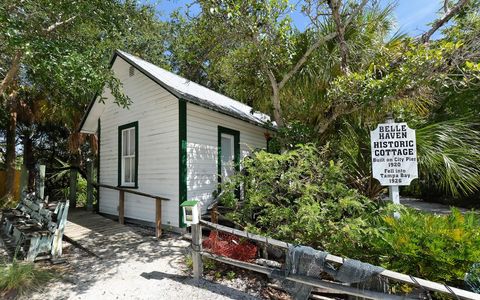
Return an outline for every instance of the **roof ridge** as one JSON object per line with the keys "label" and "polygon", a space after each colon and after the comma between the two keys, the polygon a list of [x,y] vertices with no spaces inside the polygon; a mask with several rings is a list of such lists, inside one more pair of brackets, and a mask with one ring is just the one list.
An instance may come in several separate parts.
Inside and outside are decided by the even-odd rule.
{"label": "roof ridge", "polygon": [[146,75],[155,81],[164,88],[168,90],[178,98],[181,98],[193,103],[243,120],[264,127],[270,123],[270,116],[262,112],[255,110],[250,106],[246,104],[227,96],[186,78],[165,69],[134,55],[117,48],[116,54],[141,71]]}
{"label": "roof ridge", "polygon": [[253,110],[253,107],[250,106],[242,102],[225,95],[210,88],[200,84],[194,81],[179,75],[173,72],[154,64],[140,57],[118,49],[117,51],[118,51],[125,55],[132,56],[154,67],[162,70],[169,73],[174,76],[179,78],[180,79],[187,81],[188,84],[192,83],[193,84],[203,89],[206,89],[223,97],[227,98]]}

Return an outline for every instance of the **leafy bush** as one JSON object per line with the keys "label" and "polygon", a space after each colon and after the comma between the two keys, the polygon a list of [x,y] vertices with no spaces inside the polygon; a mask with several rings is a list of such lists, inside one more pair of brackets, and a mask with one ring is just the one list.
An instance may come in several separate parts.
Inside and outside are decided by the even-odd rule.
{"label": "leafy bush", "polygon": [[273,137],[269,140],[268,147],[269,152],[274,153],[280,153],[284,149],[292,149],[296,148],[296,145],[308,143],[310,141],[314,141],[317,137],[317,136],[312,128],[299,121],[293,121],[288,124],[288,126],[282,127],[278,129]]}
{"label": "leafy bush", "polygon": [[[222,199],[223,203],[231,206],[235,210],[229,215],[232,219],[246,227],[251,231],[258,231],[273,237],[291,242],[307,244],[321,248],[334,248],[351,243],[346,239],[351,231],[369,231],[368,223],[362,217],[375,210],[375,204],[367,198],[361,195],[355,190],[348,187],[345,181],[341,165],[332,161],[324,162],[327,149],[319,150],[312,144],[307,144],[282,154],[273,154],[262,151],[255,153],[251,157],[244,160],[242,174],[235,176],[223,186],[224,191]],[[236,205],[235,196],[238,185],[243,185],[245,201],[240,205]]]}
{"label": "leafy bush", "polygon": [[401,209],[401,216],[398,220],[392,217],[392,206],[381,212],[372,225],[378,227],[378,235],[374,238],[370,238],[371,252],[377,255],[379,263],[385,267],[396,271],[458,286],[462,286],[465,275],[474,263],[480,262],[480,217],[474,213],[461,214],[457,209],[453,209],[450,215],[443,216],[424,213],[405,208]]}
{"label": "leafy bush", "polygon": [[54,277],[49,271],[41,269],[37,267],[32,263],[22,263],[15,260],[10,264],[0,265],[0,292],[7,292],[10,290],[16,290],[19,295],[30,289],[40,286],[48,281]]}
{"label": "leafy bush", "polygon": [[[283,154],[273,154],[262,151],[255,153],[244,161],[242,174],[238,174],[222,186],[223,192],[222,201],[234,209],[228,216],[235,222],[245,227],[248,231],[262,234],[288,242],[311,246],[337,255],[349,257],[411,275],[456,286],[463,286],[464,275],[475,262],[480,262],[480,217],[473,213],[462,214],[457,210],[453,210],[450,216],[438,216],[391,204],[385,205],[368,199],[347,185],[341,163],[326,160],[326,149],[319,150],[312,145],[304,145]],[[238,202],[235,198],[239,184],[243,193],[243,200]],[[401,219],[392,218],[395,211],[401,212]]]}

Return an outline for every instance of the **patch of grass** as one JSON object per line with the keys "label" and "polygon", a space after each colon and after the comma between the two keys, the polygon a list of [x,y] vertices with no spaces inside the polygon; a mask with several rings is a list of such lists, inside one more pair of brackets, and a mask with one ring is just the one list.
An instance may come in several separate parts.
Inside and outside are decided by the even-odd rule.
{"label": "patch of grass", "polygon": [[208,270],[207,271],[211,270],[215,270],[217,268],[216,263],[214,260],[207,258],[203,258],[203,264],[204,270]]}
{"label": "patch of grass", "polygon": [[193,270],[193,260],[191,255],[185,255],[184,260],[184,262],[188,270]]}
{"label": "patch of grass", "polygon": [[232,280],[236,278],[236,273],[233,271],[228,271],[226,274],[226,278],[231,281]]}
{"label": "patch of grass", "polygon": [[19,262],[15,260],[10,264],[0,264],[0,293],[12,290],[16,290],[19,295],[27,291],[38,287],[52,279],[55,276],[49,271],[36,266],[32,263]]}

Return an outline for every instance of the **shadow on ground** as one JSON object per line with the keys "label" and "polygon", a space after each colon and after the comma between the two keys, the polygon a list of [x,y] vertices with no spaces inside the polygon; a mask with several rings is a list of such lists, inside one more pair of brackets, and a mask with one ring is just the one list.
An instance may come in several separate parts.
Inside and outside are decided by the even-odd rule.
{"label": "shadow on ground", "polygon": [[226,286],[222,286],[203,279],[196,280],[189,276],[174,274],[167,273],[158,271],[153,271],[148,273],[145,272],[140,274],[140,276],[148,280],[171,280],[194,287],[209,290],[209,291],[219,295],[228,296],[230,299],[241,300],[245,299],[246,297],[245,293],[232,288]]}

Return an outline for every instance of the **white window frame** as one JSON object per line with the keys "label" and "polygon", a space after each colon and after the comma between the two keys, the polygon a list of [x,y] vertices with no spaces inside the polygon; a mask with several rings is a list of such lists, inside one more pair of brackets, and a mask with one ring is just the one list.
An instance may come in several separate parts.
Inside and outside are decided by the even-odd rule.
{"label": "white window frame", "polygon": [[[138,172],[138,152],[138,144],[137,146],[138,138],[138,122],[127,124],[119,127],[119,169],[120,167],[119,176],[119,186],[124,187],[131,187],[136,188],[138,185],[138,180],[137,176]],[[126,169],[127,167],[126,161],[129,161],[130,175],[129,180],[125,180]],[[125,138],[127,138],[126,144],[124,146]]]}
{"label": "white window frame", "polygon": [[[231,157],[230,156],[229,160],[230,166],[224,165],[223,156],[224,155],[222,151],[222,153],[221,162],[221,176],[225,179],[228,177],[226,173],[226,168],[229,167],[233,168],[233,171],[235,171],[235,165],[234,167],[235,161],[235,141],[234,143],[235,138],[234,135],[226,133],[221,133],[221,139],[227,139],[229,140]],[[222,144],[222,150],[223,151],[223,142]]]}

